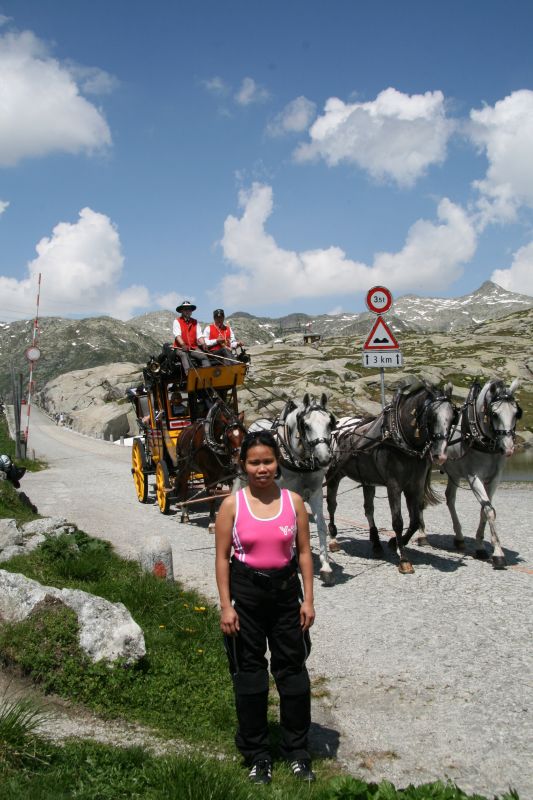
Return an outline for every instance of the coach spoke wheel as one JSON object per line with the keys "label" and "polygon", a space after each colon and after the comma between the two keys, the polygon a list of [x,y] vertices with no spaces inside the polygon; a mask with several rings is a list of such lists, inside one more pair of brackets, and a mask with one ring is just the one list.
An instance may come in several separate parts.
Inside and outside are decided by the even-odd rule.
{"label": "coach spoke wheel", "polygon": [[147,461],[145,449],[143,444],[140,440],[135,439],[133,444],[132,453],[132,473],[136,492],[139,502],[146,503],[148,496],[148,477],[146,473]]}
{"label": "coach spoke wheel", "polygon": [[170,502],[168,489],[170,489],[169,471],[165,462],[161,461],[157,464],[156,471],[156,496],[158,505],[161,513],[168,514],[170,510]]}

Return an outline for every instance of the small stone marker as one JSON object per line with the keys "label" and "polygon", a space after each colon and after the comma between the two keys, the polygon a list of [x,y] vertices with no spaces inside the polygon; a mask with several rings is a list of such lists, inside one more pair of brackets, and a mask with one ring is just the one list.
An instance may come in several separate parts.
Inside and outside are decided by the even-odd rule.
{"label": "small stone marker", "polygon": [[144,571],[152,573],[156,577],[170,581],[174,581],[172,549],[169,540],[163,536],[151,536],[145,540],[140,552],[140,560],[141,566]]}

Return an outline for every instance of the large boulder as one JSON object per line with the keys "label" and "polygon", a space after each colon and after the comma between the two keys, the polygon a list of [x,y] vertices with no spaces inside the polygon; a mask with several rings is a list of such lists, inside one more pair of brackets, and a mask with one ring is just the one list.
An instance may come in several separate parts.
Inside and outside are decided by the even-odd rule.
{"label": "large boulder", "polygon": [[53,597],[76,612],[79,624],[79,644],[93,662],[104,661],[114,662],[119,659],[128,664],[134,663],[144,656],[146,652],[143,632],[122,603],[112,603],[104,599],[82,591],[45,586],[20,574],[0,570],[0,620],[7,622],[19,622],[30,616],[35,608]]}
{"label": "large boulder", "polygon": [[126,389],[142,381],[142,373],[139,365],[127,362],[74,371],[59,376],[45,385],[42,391],[38,394],[37,401],[52,417],[62,414],[74,429],[84,434],[109,439],[112,435],[114,439],[138,432],[134,414],[130,404],[125,397]]}

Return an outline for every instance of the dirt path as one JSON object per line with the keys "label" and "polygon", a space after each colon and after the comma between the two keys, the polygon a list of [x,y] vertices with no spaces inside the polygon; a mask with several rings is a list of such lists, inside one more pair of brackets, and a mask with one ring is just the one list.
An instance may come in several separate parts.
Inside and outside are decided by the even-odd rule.
{"label": "dirt path", "polygon": [[[333,558],[337,585],[327,589],[316,580],[317,616],[310,667],[314,675],[327,677],[328,696],[314,707],[313,741],[339,758],[349,770],[369,780],[389,779],[398,785],[450,778],[466,790],[493,796],[515,786],[523,799],[533,796],[533,746],[531,673],[533,544],[530,532],[533,507],[531,484],[502,485],[496,497],[499,528],[510,566],[506,571],[494,572],[489,564],[453,552],[450,520],[445,506],[434,507],[425,514],[432,548],[411,551],[415,576],[400,576],[392,558],[378,562],[370,558],[360,492],[348,482],[341,484],[337,522],[342,550]],[[181,525],[175,515],[163,517],[154,504],[142,505],[136,502],[129,467],[129,449],[86,438],[54,425],[37,411],[32,415],[31,446],[50,463],[50,469],[24,477],[24,488],[43,514],[63,515],[91,534],[109,539],[121,554],[134,558],[147,534],[167,535],[172,544],[176,577],[216,600],[213,569],[214,541],[206,531],[206,513],[195,514],[193,525]],[[467,536],[475,531],[480,509],[470,492],[461,491],[458,506]],[[391,525],[385,499],[377,500],[376,515],[382,525]]]}
{"label": "dirt path", "polygon": [[0,703],[4,701],[11,703],[23,698],[31,698],[43,714],[36,731],[45,738],[58,743],[68,738],[75,737],[94,740],[102,743],[120,747],[142,746],[156,755],[188,752],[188,745],[178,740],[164,739],[148,728],[121,720],[103,719],[84,708],[55,696],[44,696],[29,679],[20,678],[8,672],[0,670]]}

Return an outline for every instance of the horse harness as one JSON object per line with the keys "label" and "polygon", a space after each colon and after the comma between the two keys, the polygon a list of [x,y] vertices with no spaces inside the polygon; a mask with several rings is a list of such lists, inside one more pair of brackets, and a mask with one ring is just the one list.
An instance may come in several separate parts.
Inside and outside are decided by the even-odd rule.
{"label": "horse harness", "polygon": [[505,387],[497,392],[489,403],[485,398],[483,406],[484,423],[490,424],[495,435],[491,436],[484,432],[477,411],[477,402],[482,386],[476,381],[470,389],[466,402],[462,408],[464,412],[462,417],[461,436],[467,445],[481,452],[492,453],[496,451],[498,439],[510,435],[514,441],[516,437],[515,426],[508,430],[495,428],[492,422],[492,406],[497,402],[504,402],[513,403],[517,410],[515,421],[521,418],[522,410],[509,390]]}
{"label": "horse harness", "polygon": [[408,443],[400,413],[400,402],[402,395],[398,394],[393,402],[385,407],[383,411],[382,441],[386,441],[409,455],[422,459],[424,458],[434,442],[446,440],[450,437],[443,433],[430,433],[427,421],[428,414],[434,407],[450,401],[446,395],[434,395],[426,398],[421,410],[417,413],[416,408],[412,410],[413,419],[410,424],[415,428],[414,438],[420,438],[420,432],[424,426],[427,433],[427,441],[422,449],[411,447]]}

